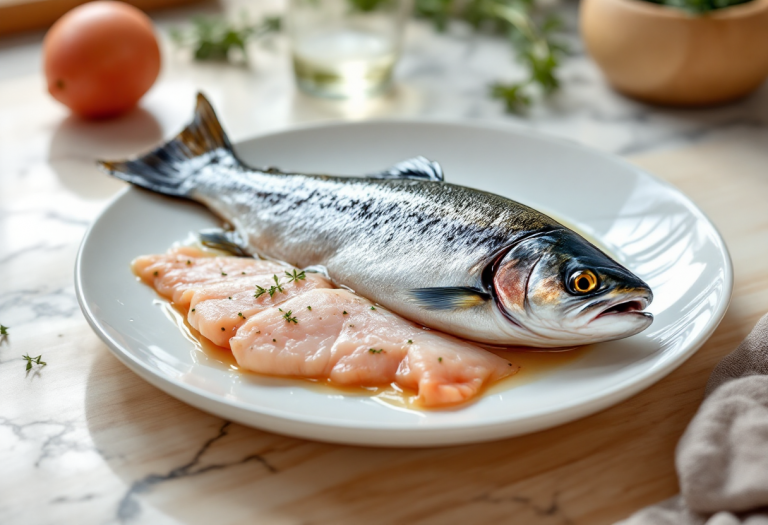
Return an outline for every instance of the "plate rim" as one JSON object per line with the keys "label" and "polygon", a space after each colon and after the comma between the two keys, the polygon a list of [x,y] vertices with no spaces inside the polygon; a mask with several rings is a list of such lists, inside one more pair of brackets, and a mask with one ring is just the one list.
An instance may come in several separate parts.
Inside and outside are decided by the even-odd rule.
{"label": "plate rim", "polygon": [[[722,299],[715,308],[709,326],[698,335],[685,351],[675,355],[664,367],[653,369],[632,383],[622,382],[592,398],[575,400],[546,413],[526,416],[518,419],[501,416],[478,423],[444,422],[432,424],[428,428],[411,425],[380,425],[343,420],[328,422],[327,418],[283,413],[268,407],[256,407],[243,402],[218,396],[193,385],[175,380],[148,366],[114,340],[97,319],[86,299],[82,274],[83,254],[96,226],[115,205],[130,194],[146,192],[129,184],[110,198],[88,227],[79,246],[74,269],[75,292],[79,306],[91,328],[118,360],[149,383],[181,401],[220,417],[209,405],[228,413],[226,417],[249,426],[260,426],[232,411],[241,411],[282,424],[280,429],[259,427],[265,430],[307,439],[307,432],[290,427],[310,427],[321,433],[311,439],[338,443],[373,446],[380,445],[414,447],[449,445],[486,441],[521,435],[572,422],[620,403],[651,386],[673,372],[699,350],[719,326],[731,302],[734,276],[731,255],[719,230],[706,214],[687,195],[670,183],[616,155],[587,146],[572,140],[516,125],[489,124],[431,119],[381,118],[350,122],[329,122],[311,123],[255,135],[233,143],[236,151],[246,144],[267,138],[285,136],[300,132],[334,128],[388,125],[452,127],[473,130],[491,131],[532,138],[578,150],[614,163],[620,167],[661,184],[684,201],[688,210],[694,213],[712,229],[714,241],[723,257],[724,283]],[[356,432],[368,433],[374,431],[387,437],[374,442],[354,437]],[[429,439],[427,443],[415,443],[408,439],[416,437]],[[335,435],[341,430],[354,432],[351,436]],[[469,438],[461,434],[470,431],[475,434]],[[392,440],[393,433],[400,435],[400,440]]]}

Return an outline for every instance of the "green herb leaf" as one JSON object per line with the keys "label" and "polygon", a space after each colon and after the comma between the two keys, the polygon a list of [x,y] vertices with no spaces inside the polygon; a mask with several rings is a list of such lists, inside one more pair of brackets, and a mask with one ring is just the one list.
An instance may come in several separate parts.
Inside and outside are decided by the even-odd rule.
{"label": "green herb leaf", "polygon": [[716,10],[748,2],[752,0],[646,0],[646,1],[679,9],[695,15],[701,15]]}
{"label": "green herb leaf", "polygon": [[386,8],[392,6],[392,0],[348,0],[352,11],[365,12],[371,12],[381,8]]}
{"label": "green herb leaf", "polygon": [[0,324],[0,335],[5,336],[9,335],[8,334],[9,327]]}
{"label": "green herb leaf", "polygon": [[297,318],[294,316],[292,316],[292,311],[288,310],[283,316],[287,323],[291,323],[298,324]]}
{"label": "green herb leaf", "polygon": [[26,365],[25,370],[28,371],[32,369],[33,365],[46,366],[48,363],[41,361],[41,355],[35,357],[31,357],[27,354],[21,357],[26,361]]}
{"label": "green herb leaf", "polygon": [[[236,24],[219,17],[196,17],[191,20],[192,27],[185,30],[173,27],[170,32],[171,39],[179,46],[193,49],[194,60],[209,61],[242,61],[247,58],[247,43],[251,40],[255,40],[280,31],[281,27],[281,21],[280,17],[271,16],[263,18],[261,22],[252,26],[244,16],[241,24]],[[236,56],[239,52],[240,57]]]}
{"label": "green herb leaf", "polygon": [[[264,294],[267,293],[267,290],[257,285],[256,286],[256,291],[254,295],[255,298],[258,298]],[[272,293],[270,293],[270,296],[272,296]]]}
{"label": "green herb leaf", "polygon": [[289,279],[288,282],[294,282],[298,280],[306,280],[305,271],[303,271],[303,270],[299,272],[295,269],[290,273],[286,271],[285,274]]}
{"label": "green herb leaf", "polygon": [[379,354],[385,351],[382,349],[378,349],[370,348],[368,351],[373,354]]}
{"label": "green herb leaf", "polygon": [[[557,90],[560,84],[556,74],[560,56],[567,52],[565,45],[555,39],[556,34],[563,26],[557,17],[543,13],[543,9],[533,0],[416,0],[416,14],[431,19],[438,30],[443,30],[450,19],[463,20],[479,31],[494,31],[507,34],[519,61],[527,68],[526,78],[516,82],[504,83],[496,82],[490,88],[490,96],[503,101],[508,112],[520,113],[532,104],[534,94],[546,96]],[[658,0],[663,1],[733,1],[729,0]]]}
{"label": "green herb leaf", "polygon": [[278,291],[282,293],[284,290],[281,284],[277,275],[273,275],[273,279],[275,283],[275,286],[271,288],[275,291],[273,291],[269,294],[272,295]]}
{"label": "green herb leaf", "polygon": [[506,84],[496,83],[491,85],[490,91],[492,98],[498,99],[504,101],[507,112],[514,112],[518,113],[530,106],[531,100],[524,90],[527,84],[517,83],[519,84]]}

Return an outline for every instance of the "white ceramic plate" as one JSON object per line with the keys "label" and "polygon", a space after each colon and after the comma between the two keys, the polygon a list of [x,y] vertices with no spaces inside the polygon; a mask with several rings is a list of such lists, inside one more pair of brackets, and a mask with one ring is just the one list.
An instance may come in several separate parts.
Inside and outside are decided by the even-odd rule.
{"label": "white ceramic plate", "polygon": [[167,318],[163,309],[154,304],[155,292],[135,280],[128,263],[137,255],[164,252],[171,244],[200,229],[220,225],[209,212],[197,205],[130,188],[118,195],[90,228],[84,239],[76,264],[76,285],[79,302],[91,326],[123,363],[155,386],[192,405],[225,418],[275,432],[312,439],[362,445],[427,446],[483,441],[527,433],[567,422],[616,404],[661,379],[692,355],[713,332],[726,311],[732,288],[732,268],[726,248],[716,229],[693,203],[671,186],[618,159],[579,146],[526,131],[451,124],[404,122],[371,122],[305,128],[257,138],[238,144],[240,157],[255,166],[277,166],[288,170],[354,175],[373,172],[418,154],[441,162],[448,181],[502,194],[562,219],[598,241],[653,288],[655,298],[649,310],[656,316],[651,328],[631,338],[597,345],[583,357],[530,383],[483,396],[478,402],[457,410],[421,412],[398,409],[370,398],[326,393],[303,386],[300,382],[261,378],[211,365]]}

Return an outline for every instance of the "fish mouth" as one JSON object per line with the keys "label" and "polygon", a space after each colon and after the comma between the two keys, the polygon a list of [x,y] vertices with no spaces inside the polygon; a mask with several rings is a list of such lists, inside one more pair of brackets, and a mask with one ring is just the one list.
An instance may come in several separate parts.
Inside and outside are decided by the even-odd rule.
{"label": "fish mouth", "polygon": [[653,315],[649,312],[644,311],[646,307],[650,304],[651,300],[650,296],[644,293],[633,297],[628,297],[624,296],[613,301],[608,301],[600,305],[600,309],[591,321],[603,318],[621,316],[639,316],[653,319]]}

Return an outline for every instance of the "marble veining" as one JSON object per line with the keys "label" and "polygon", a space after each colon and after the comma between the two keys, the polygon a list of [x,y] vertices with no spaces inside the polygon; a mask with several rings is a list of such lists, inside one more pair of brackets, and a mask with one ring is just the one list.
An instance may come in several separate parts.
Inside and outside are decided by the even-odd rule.
{"label": "marble veining", "polygon": [[182,478],[203,475],[213,470],[219,470],[238,465],[254,462],[261,464],[265,470],[271,473],[279,472],[276,468],[268,462],[264,455],[268,452],[251,454],[234,461],[222,463],[203,464],[203,458],[210,447],[227,436],[231,422],[224,421],[215,436],[205,441],[189,462],[174,468],[163,474],[157,474],[153,473],[133,482],[129,489],[122,498],[119,503],[117,511],[117,518],[122,522],[130,521],[139,516],[141,511],[140,504],[135,500],[135,495],[150,491],[157,485]]}

